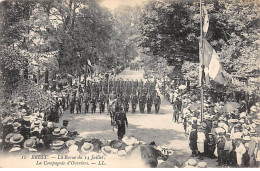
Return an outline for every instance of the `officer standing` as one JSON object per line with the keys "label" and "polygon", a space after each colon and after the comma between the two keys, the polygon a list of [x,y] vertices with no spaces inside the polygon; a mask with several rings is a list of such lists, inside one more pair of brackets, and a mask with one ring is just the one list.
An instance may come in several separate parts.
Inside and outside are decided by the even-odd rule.
{"label": "officer standing", "polygon": [[145,95],[144,94],[140,97],[139,102],[139,108],[141,113],[143,114],[145,109],[146,99]]}
{"label": "officer standing", "polygon": [[96,98],[94,97],[92,97],[90,104],[91,102],[91,112],[92,114],[96,112]]}
{"label": "officer standing", "polygon": [[87,94],[89,93],[86,93],[84,101],[85,103],[85,113],[88,113],[90,101],[90,95]]}
{"label": "officer standing", "polygon": [[122,139],[125,134],[126,130],[125,126],[129,127],[128,126],[128,122],[127,119],[126,114],[123,110],[123,107],[121,106],[119,106],[116,111],[115,115],[115,119],[118,129],[117,133],[118,137],[119,140],[123,140]]}
{"label": "officer standing", "polygon": [[147,112],[148,114],[151,113],[152,103],[153,105],[153,100],[150,94],[149,93],[147,100]]}
{"label": "officer standing", "polygon": [[104,112],[105,106],[105,99],[106,101],[104,93],[102,92],[99,97],[99,104],[100,114]]}
{"label": "officer standing", "polygon": [[123,102],[124,104],[124,111],[127,113],[129,109],[129,104],[130,98],[129,94],[126,93],[124,96]]}
{"label": "officer standing", "polygon": [[137,97],[136,92],[132,97],[132,102],[131,100],[132,106],[132,113],[135,113],[136,107],[138,103],[138,95]]}
{"label": "officer standing", "polygon": [[158,96],[158,93],[154,99],[155,109],[155,110],[156,115],[159,111],[161,103],[161,99],[159,95]]}

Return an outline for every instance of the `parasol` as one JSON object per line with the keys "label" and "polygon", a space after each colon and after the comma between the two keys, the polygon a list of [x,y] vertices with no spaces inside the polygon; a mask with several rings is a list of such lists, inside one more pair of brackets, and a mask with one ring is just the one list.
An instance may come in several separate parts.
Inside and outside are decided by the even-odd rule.
{"label": "parasol", "polygon": [[229,112],[233,111],[241,106],[240,105],[240,104],[236,102],[228,102],[224,105],[223,110],[225,112]]}

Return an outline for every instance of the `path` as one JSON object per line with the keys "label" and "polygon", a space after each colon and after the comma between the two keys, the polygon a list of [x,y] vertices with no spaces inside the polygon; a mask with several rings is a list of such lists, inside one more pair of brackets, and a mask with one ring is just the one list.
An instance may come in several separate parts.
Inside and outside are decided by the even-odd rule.
{"label": "path", "polygon": [[[166,147],[174,149],[176,153],[175,154],[178,160],[185,162],[189,157],[191,153],[188,143],[188,136],[184,132],[182,124],[177,124],[172,121],[172,107],[169,102],[162,98],[162,102],[161,107],[159,114],[154,114],[154,105],[151,114],[140,114],[138,108],[136,114],[128,113],[127,114],[129,125],[126,132],[126,136],[132,135],[137,138],[148,143],[154,140],[157,145],[167,146]],[[69,124],[68,129],[72,131],[78,131],[80,134],[80,136],[89,137],[94,137],[104,139],[111,139],[109,140],[117,139],[116,131],[114,132],[110,124],[110,117],[104,113],[102,114],[97,113],[93,114],[70,114],[66,111],[62,119],[66,119],[69,120]],[[128,67],[116,77],[125,79],[134,80],[138,79],[139,80],[143,78],[143,71],[130,71]]]}

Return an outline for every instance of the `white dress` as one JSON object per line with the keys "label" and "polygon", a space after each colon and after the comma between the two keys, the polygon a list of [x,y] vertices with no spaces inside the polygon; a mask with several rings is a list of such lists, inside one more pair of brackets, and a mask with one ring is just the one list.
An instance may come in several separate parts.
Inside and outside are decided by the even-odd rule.
{"label": "white dress", "polygon": [[197,143],[198,151],[202,153],[204,152],[204,142],[206,138],[205,139],[205,134],[202,132],[198,132],[197,137],[198,135],[198,137]]}

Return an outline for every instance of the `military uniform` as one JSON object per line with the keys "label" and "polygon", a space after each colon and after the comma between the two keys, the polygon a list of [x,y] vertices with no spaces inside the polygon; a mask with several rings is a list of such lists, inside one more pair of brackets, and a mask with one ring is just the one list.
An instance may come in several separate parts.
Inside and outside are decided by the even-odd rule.
{"label": "military uniform", "polygon": [[88,113],[89,109],[90,99],[88,95],[86,95],[85,98],[84,103],[85,101],[85,113]]}
{"label": "military uniform", "polygon": [[136,109],[136,105],[138,104],[138,97],[135,93],[132,98],[132,102],[131,100],[132,106],[132,113],[134,113]]}
{"label": "military uniform", "polygon": [[161,103],[161,99],[160,96],[157,95],[154,99],[155,109],[155,110],[156,115],[159,111]]}
{"label": "military uniform", "polygon": [[139,108],[141,113],[144,113],[146,101],[147,101],[145,96],[143,95],[142,95],[139,100]]}
{"label": "military uniform", "polygon": [[101,113],[103,113],[105,109],[105,101],[106,103],[105,95],[104,94],[100,94],[99,103],[100,114]]}
{"label": "military uniform", "polygon": [[119,110],[117,111],[115,115],[115,119],[118,129],[117,136],[118,134],[118,139],[121,140],[122,140],[122,139],[125,134],[125,126],[128,126],[128,122],[127,119],[126,114],[122,109],[122,107],[119,107]]}
{"label": "military uniform", "polygon": [[153,105],[153,100],[151,96],[149,95],[147,99],[147,112],[148,114],[151,113],[152,103]]}
{"label": "military uniform", "polygon": [[96,99],[97,98],[93,97],[90,102],[91,104],[91,112],[92,114],[96,112]]}
{"label": "military uniform", "polygon": [[130,98],[129,94],[126,94],[124,97],[123,101],[124,105],[124,111],[127,112],[128,112],[129,108],[129,104]]}

